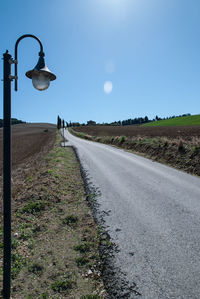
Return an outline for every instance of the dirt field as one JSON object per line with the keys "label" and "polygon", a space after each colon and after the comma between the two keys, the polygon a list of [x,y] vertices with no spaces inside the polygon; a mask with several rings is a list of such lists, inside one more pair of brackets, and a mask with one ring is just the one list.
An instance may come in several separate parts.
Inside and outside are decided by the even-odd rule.
{"label": "dirt field", "polygon": [[191,140],[193,136],[194,137],[200,137],[200,126],[191,126],[169,127],[151,127],[131,126],[79,126],[81,127],[76,127],[72,129],[79,132],[83,132],[90,135],[95,136],[115,136],[138,137],[166,137],[170,139],[176,138],[180,138],[188,140]]}
{"label": "dirt field", "polygon": [[[21,124],[12,126],[12,163],[13,167],[14,167],[25,161],[29,158],[34,156],[42,151],[46,152],[55,140],[56,126],[51,124],[40,124],[34,123],[36,124]],[[0,169],[2,169],[2,150],[3,152],[2,146],[3,130],[1,127],[0,132]]]}

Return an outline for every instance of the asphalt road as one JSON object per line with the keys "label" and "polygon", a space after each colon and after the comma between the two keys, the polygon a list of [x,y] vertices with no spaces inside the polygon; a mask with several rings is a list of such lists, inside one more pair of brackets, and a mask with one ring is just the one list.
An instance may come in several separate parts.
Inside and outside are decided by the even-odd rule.
{"label": "asphalt road", "polygon": [[[104,220],[113,242],[117,243],[119,250],[114,256],[115,266],[120,268],[125,274],[128,281],[136,283],[138,292],[142,294],[140,298],[163,298],[178,299],[187,298],[200,298],[200,179],[177,170],[116,148],[98,143],[87,141],[73,136],[66,131],[65,136],[76,149],[83,167],[87,173],[91,182],[102,192],[97,198],[100,208],[100,212],[104,212]],[[133,292],[128,298],[137,298]]]}

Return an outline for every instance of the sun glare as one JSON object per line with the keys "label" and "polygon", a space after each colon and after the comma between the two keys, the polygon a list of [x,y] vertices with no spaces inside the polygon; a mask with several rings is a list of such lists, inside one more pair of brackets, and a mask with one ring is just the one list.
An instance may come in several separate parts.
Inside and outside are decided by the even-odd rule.
{"label": "sun glare", "polygon": [[131,0],[98,0],[99,8],[103,9],[105,11],[103,12],[107,14],[111,17],[109,18],[116,18],[119,22],[122,18],[123,20],[127,15],[131,2]]}

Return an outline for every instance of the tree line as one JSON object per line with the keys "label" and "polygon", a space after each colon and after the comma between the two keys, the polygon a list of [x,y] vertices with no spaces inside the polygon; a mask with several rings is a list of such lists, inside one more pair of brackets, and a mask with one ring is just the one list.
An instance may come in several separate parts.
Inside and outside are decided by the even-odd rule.
{"label": "tree line", "polygon": [[66,127],[85,126],[100,125],[104,125],[108,126],[109,125],[120,126],[135,125],[139,125],[155,121],[170,119],[178,117],[190,116],[192,114],[188,113],[185,113],[187,114],[184,114],[176,116],[175,115],[168,117],[163,117],[165,118],[159,117],[157,114],[154,119],[149,119],[148,116],[143,117],[131,118],[124,120],[121,121],[121,120],[108,123],[96,123],[95,121],[91,120],[87,121],[87,123],[71,122],[72,121],[66,122],[63,120],[58,116],[57,124],[57,128]]}
{"label": "tree line", "polygon": [[[21,120],[19,120],[15,118],[11,118],[11,125],[19,124],[23,123],[27,123]],[[0,127],[3,127],[3,119],[0,119]]]}

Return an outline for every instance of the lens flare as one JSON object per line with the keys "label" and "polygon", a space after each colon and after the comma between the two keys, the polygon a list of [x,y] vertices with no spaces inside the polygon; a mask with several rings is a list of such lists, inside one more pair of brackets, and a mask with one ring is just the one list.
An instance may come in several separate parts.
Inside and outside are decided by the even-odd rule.
{"label": "lens flare", "polygon": [[110,94],[112,92],[113,86],[112,82],[110,81],[106,81],[104,84],[104,91],[106,94]]}

